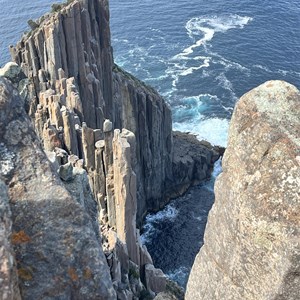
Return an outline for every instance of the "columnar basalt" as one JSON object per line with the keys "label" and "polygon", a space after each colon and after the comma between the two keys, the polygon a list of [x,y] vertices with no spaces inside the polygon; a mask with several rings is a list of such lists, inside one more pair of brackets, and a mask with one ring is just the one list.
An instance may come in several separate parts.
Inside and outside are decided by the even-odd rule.
{"label": "columnar basalt", "polygon": [[164,196],[164,183],[166,179],[171,177],[172,140],[171,121],[171,114],[170,110],[161,97],[153,90],[113,64],[112,53],[110,42],[109,13],[107,0],[91,0],[87,1],[74,1],[62,8],[60,12],[52,14],[40,20],[40,26],[23,39],[15,48],[11,48],[13,60],[20,65],[31,82],[29,90],[31,100],[29,114],[36,122],[37,128],[43,129],[46,119],[41,116],[45,114],[50,115],[51,125],[63,128],[65,146],[70,153],[77,155],[80,151],[77,146],[73,124],[76,117],[79,123],[86,122],[87,128],[103,130],[103,119],[109,119],[113,125],[113,129],[120,128],[126,128],[134,133],[137,139],[136,155],[138,161],[137,174],[138,197],[138,219],[140,220],[147,210],[155,208],[151,199],[158,200]]}
{"label": "columnar basalt", "polygon": [[205,244],[200,251],[193,266],[187,286],[186,299],[217,299],[249,300],[282,299],[291,300],[300,299],[299,283],[300,279],[300,235],[299,231],[300,221],[299,211],[300,207],[300,93],[294,86],[282,81],[269,81],[246,94],[240,99],[234,111],[230,126],[228,146],[223,159],[223,173],[218,177],[215,188],[216,201],[209,215],[205,237]]}

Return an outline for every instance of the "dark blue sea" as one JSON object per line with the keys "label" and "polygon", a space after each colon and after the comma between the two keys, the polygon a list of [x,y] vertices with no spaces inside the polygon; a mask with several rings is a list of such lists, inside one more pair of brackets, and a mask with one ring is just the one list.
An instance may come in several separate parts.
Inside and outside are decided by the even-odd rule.
{"label": "dark blue sea", "polygon": [[[300,88],[300,0],[294,0],[225,0],[179,0],[175,1],[159,0],[110,0],[112,42],[116,63],[142,80],[156,88],[165,98],[172,108],[174,129],[192,132],[214,144],[226,146],[228,126],[235,103],[241,95],[258,85],[270,79],[286,80]],[[193,188],[183,199],[177,199],[157,215],[148,215],[144,229],[143,239],[154,259],[155,264],[184,287],[195,255],[203,243],[203,235],[207,214],[213,202],[212,181],[203,186]],[[28,19],[38,17],[49,10],[50,4],[57,1],[45,0],[30,0],[16,1],[0,0],[0,66],[9,60],[8,45],[16,42],[24,31],[28,29],[26,23]]]}

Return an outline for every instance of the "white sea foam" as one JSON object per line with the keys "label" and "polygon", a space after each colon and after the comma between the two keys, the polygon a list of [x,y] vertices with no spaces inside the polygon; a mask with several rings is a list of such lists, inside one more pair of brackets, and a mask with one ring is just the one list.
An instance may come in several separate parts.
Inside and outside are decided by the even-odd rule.
{"label": "white sea foam", "polygon": [[222,171],[222,161],[220,157],[219,160],[215,162],[214,167],[211,178],[209,181],[205,186],[208,190],[214,192],[214,184],[217,177]]}
{"label": "white sea foam", "polygon": [[174,207],[172,203],[168,205],[164,208],[164,209],[154,214],[148,214],[146,218],[146,222],[154,222],[159,221],[163,219],[175,219],[178,214],[178,210]]}
{"label": "white sea foam", "polygon": [[[227,68],[234,68],[250,72],[247,68],[235,62],[230,61],[222,57],[215,53],[210,53],[207,49],[207,45],[214,37],[215,33],[224,33],[231,29],[238,28],[242,28],[249,23],[252,19],[251,17],[235,15],[229,15],[219,16],[214,15],[210,16],[203,16],[190,19],[185,25],[189,37],[195,41],[195,43],[187,47],[181,52],[170,59],[170,65],[166,73],[171,74],[173,79],[172,83],[173,87],[176,87],[180,76],[187,76],[200,69],[209,67],[212,56],[219,58],[221,63]],[[195,49],[200,47],[203,46],[206,53],[213,54],[210,56],[193,56]],[[188,65],[187,62],[193,60],[197,61],[202,60],[202,64],[198,65]]]}
{"label": "white sea foam", "polygon": [[229,122],[227,119],[213,118],[201,120],[200,114],[197,119],[196,117],[190,122],[184,122],[180,123],[175,121],[173,124],[175,130],[179,130],[185,132],[190,132],[197,135],[198,139],[202,140],[202,139],[206,140],[215,145],[219,145],[225,147],[226,147],[227,143],[228,130],[229,126]]}
{"label": "white sea foam", "polygon": [[215,31],[212,29],[204,27],[200,27],[197,29],[201,31],[204,33],[204,37],[203,38],[196,41],[196,43],[186,48],[180,53],[174,56],[173,59],[185,59],[183,58],[193,53],[195,48],[197,48],[209,41],[213,38]]}
{"label": "white sea foam", "polygon": [[[179,59],[185,56],[187,56],[193,53],[195,48],[199,47],[205,44],[213,39],[215,33],[219,32],[224,33],[231,29],[238,28],[242,28],[249,23],[253,18],[246,16],[232,15],[216,16],[217,15],[207,16],[195,17],[191,19],[187,22],[185,27],[190,38],[196,40],[195,44],[192,45],[186,48],[180,53],[173,57],[176,59]],[[202,38],[198,40],[198,36],[202,36]]]}
{"label": "white sea foam", "polygon": [[199,66],[195,67],[191,67],[186,69],[177,75],[182,76],[186,76],[191,74],[195,71],[205,67],[209,67],[209,60],[210,62],[209,58],[208,58],[204,60],[204,63]]}
{"label": "white sea foam", "polygon": [[231,95],[231,97],[235,102],[238,98],[235,93],[231,82],[226,76],[224,72],[221,73],[221,74],[216,77],[216,79],[219,83],[220,86],[225,89],[229,91]]}
{"label": "white sea foam", "polygon": [[268,66],[259,65],[261,64],[256,64],[254,65],[253,66],[253,67],[266,71],[266,72],[274,74],[275,73],[285,76],[288,76],[286,75],[290,74],[294,76],[300,77],[300,72],[293,71],[289,70],[285,70],[281,69],[273,70],[267,67]]}
{"label": "white sea foam", "polygon": [[[207,29],[212,29],[214,33],[217,32],[225,32],[231,29],[238,28],[242,28],[254,19],[247,16],[242,16],[235,14],[230,14],[228,15],[223,15],[219,16],[215,15],[209,15],[205,16],[195,17],[189,20],[186,24],[186,28],[189,36],[193,38],[198,35],[202,35],[203,33],[203,28]],[[208,32],[205,29],[204,34]]]}
{"label": "white sea foam", "polygon": [[261,64],[256,64],[254,65],[253,66],[253,67],[263,70],[267,72],[272,72],[268,67],[260,65]]}
{"label": "white sea foam", "polygon": [[176,218],[178,214],[178,210],[174,207],[173,203],[170,203],[162,210],[156,213],[147,215],[145,221],[143,228],[143,233],[141,236],[141,240],[143,244],[144,244],[151,240],[151,238],[154,234],[158,232],[158,229],[153,225],[155,224],[167,219],[172,220]]}
{"label": "white sea foam", "polygon": [[208,51],[208,53],[214,57],[219,59],[217,60],[212,61],[215,63],[218,63],[224,66],[225,68],[225,70],[231,69],[235,69],[240,71],[242,72],[246,72],[246,75],[250,75],[250,69],[238,63],[231,60],[227,59],[220,55],[216,53]]}
{"label": "white sea foam", "polygon": [[166,275],[172,280],[176,282],[177,282],[183,286],[187,281],[190,270],[187,268],[183,266],[179,268],[167,273]]}

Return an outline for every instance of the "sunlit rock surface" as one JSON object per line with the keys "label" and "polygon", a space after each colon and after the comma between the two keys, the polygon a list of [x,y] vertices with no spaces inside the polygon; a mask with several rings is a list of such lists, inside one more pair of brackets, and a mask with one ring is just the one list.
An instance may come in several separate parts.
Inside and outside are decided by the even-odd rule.
{"label": "sunlit rock surface", "polygon": [[294,86],[282,81],[269,81],[244,95],[237,104],[231,121],[228,146],[223,161],[223,173],[218,177],[215,188],[216,201],[209,215],[205,238],[205,244],[198,254],[189,278],[186,295],[186,300],[205,299],[247,300],[284,299],[295,300],[300,298],[300,235],[299,231],[300,219],[300,93]]}

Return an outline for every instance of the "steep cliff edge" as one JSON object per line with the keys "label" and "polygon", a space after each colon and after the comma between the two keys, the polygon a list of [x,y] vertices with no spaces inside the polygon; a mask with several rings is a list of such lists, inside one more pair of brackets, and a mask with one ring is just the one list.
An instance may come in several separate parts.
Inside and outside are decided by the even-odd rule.
{"label": "steep cliff edge", "polygon": [[[94,221],[82,204],[78,203],[68,192],[58,177],[52,170],[51,165],[41,147],[30,120],[23,107],[24,103],[9,81],[0,78],[0,160],[1,164],[0,173],[0,179],[4,181],[8,189],[9,202],[11,211],[12,232],[9,236],[10,242],[14,249],[20,290],[22,299],[39,299],[46,298],[51,299],[59,297],[61,299],[116,299],[105,256],[102,250],[99,234],[92,225]],[[1,284],[1,299],[15,299],[12,294],[18,295],[17,285],[7,284],[4,280]],[[1,268],[4,272],[4,278],[14,278],[13,275],[7,276],[13,268],[5,267],[5,256],[3,262],[1,259]],[[7,298],[2,293],[7,289],[10,293]],[[10,264],[12,264],[14,256],[12,253],[9,258]],[[5,189],[0,193],[5,195]]]}
{"label": "steep cliff edge", "polygon": [[186,296],[187,300],[201,299],[266,300],[300,299],[300,234],[299,230],[300,222],[299,210],[300,206],[300,93],[293,85],[280,81],[269,81],[244,95],[239,101],[234,111],[230,126],[228,147],[223,158],[223,173],[218,177],[215,187],[216,200],[208,219],[204,245],[197,256],[188,281]]}
{"label": "steep cliff edge", "polygon": [[[34,120],[36,129],[47,150],[53,150],[54,146],[66,149],[68,153],[83,158],[90,177],[95,195],[101,193],[97,188],[97,179],[95,174],[94,143],[103,138],[103,124],[105,119],[109,119],[112,123],[112,129],[120,129],[125,128],[133,132],[136,137],[136,166],[138,198],[137,215],[137,220],[139,224],[147,211],[159,209],[162,205],[161,201],[170,195],[170,184],[174,180],[172,164],[174,148],[172,141],[172,126],[171,111],[163,99],[157,92],[114,64],[110,36],[108,0],[75,0],[65,5],[57,12],[44,16],[38,20],[34,30],[24,36],[17,46],[10,49],[13,59],[23,70],[29,80],[29,92],[27,104],[30,117]],[[205,177],[209,176],[214,160],[207,161],[207,170]],[[173,184],[171,190],[183,189]],[[81,146],[85,141],[89,143],[89,147]],[[84,131],[90,133],[85,140]],[[93,138],[90,129],[96,131]],[[193,177],[190,184],[194,181]]]}

